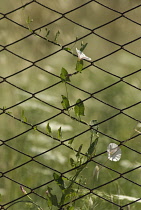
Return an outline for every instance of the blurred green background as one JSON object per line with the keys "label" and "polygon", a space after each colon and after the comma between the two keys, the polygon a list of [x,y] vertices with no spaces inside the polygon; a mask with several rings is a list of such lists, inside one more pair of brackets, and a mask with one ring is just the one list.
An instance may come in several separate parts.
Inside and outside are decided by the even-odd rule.
{"label": "blurred green background", "polygon": [[[141,119],[140,115],[141,103],[141,73],[140,69],[141,63],[140,39],[139,39],[141,31],[140,22],[141,7],[137,7],[141,1],[118,0],[120,1],[94,1],[65,15],[66,18],[62,18],[56,21],[53,21],[62,16],[48,9],[48,7],[61,13],[65,13],[87,2],[86,0],[51,0],[53,1],[40,0],[33,2],[25,7],[21,6],[32,1],[5,0],[0,2],[1,13],[0,16],[0,50],[2,50],[0,54],[0,83],[0,114],[0,139],[6,143],[1,144],[0,150],[1,169],[2,173],[7,172],[0,180],[1,205],[5,204],[23,195],[20,190],[19,183],[33,189],[37,187],[36,192],[41,196],[46,197],[47,186],[39,187],[37,186],[43,185],[52,179],[53,169],[64,172],[70,169],[69,158],[74,155],[72,151],[63,145],[45,153],[44,152],[58,145],[60,143],[44,134],[46,125],[49,121],[53,134],[57,139],[57,130],[61,126],[63,134],[63,140],[70,138],[88,129],[88,126],[82,124],[74,121],[65,115],[59,115],[51,120],[47,120],[61,111],[51,106],[61,108],[61,95],[66,95],[65,85],[62,83],[56,84],[60,79],[61,68],[64,67],[71,74],[75,72],[75,67],[77,58],[60,47],[38,36],[31,34],[30,30],[36,31],[36,33],[45,38],[47,31],[51,30],[47,38],[51,41],[55,40],[56,32],[60,32],[57,41],[58,45],[70,47],[75,55],[76,53],[75,48],[80,49],[81,42],[88,44],[84,52],[87,56],[91,57],[94,64],[84,70],[81,74],[74,74],[71,78],[71,83],[67,85],[68,92],[71,105],[75,104],[77,98],[85,99],[95,92],[94,97],[89,99],[84,102],[85,108],[85,116],[81,118],[88,123],[94,119],[104,123],[99,124],[100,137],[97,148],[97,154],[103,153],[111,142],[116,143],[123,141],[138,133],[133,132],[136,127],[140,131],[140,124],[138,123]],[[120,205],[124,205],[141,196],[141,169],[139,168],[123,176],[126,178],[121,178],[105,186],[98,188],[95,192],[103,197]],[[113,162],[107,161],[107,154],[105,153],[96,157],[94,160],[107,166],[112,169],[122,173],[126,172],[140,166],[140,162],[141,146],[140,137],[137,137],[125,144],[129,147],[122,147],[122,159],[118,162]],[[98,180],[94,178],[93,172],[97,164],[92,162],[82,174],[86,181],[86,186],[90,188],[97,187],[119,176],[118,174],[105,168],[101,168]],[[90,200],[88,196],[83,199],[86,204],[75,209],[120,209],[115,205],[113,205],[93,195],[93,207],[90,207]],[[45,121],[37,127],[43,133],[33,130],[30,126],[20,122],[2,112],[3,107],[9,108],[7,111],[11,112],[14,117],[21,119],[21,113],[23,109],[29,123],[33,125]],[[79,145],[83,143],[85,153],[89,145],[90,131],[75,137],[74,148],[78,149]],[[41,205],[43,209],[48,209],[46,201],[33,193],[32,197]],[[129,209],[141,209],[141,204],[136,202],[130,205]],[[17,204],[10,209],[28,209],[25,205]],[[125,109],[122,113],[111,119],[104,122],[103,121],[120,112],[119,109]],[[28,100],[22,103],[19,103],[31,97],[31,93],[35,93],[39,91],[35,96],[39,99],[33,98]],[[57,195],[59,190],[53,182],[49,186],[53,187],[54,191]],[[105,56],[119,49],[119,47],[129,42],[123,48],[107,57]],[[94,34],[81,38],[91,32],[87,29],[95,29]],[[30,161],[28,155],[32,156],[36,156],[35,160],[41,162]],[[120,82],[102,91],[99,91],[118,81]],[[120,13],[130,10],[126,13],[120,19]],[[84,60],[84,66],[87,67],[88,62]],[[6,81],[3,82],[3,77],[7,77]],[[79,39],[75,43],[67,44],[76,41],[74,40]],[[4,19],[2,14],[7,14]],[[122,82],[119,77],[124,77]],[[74,116],[73,109],[70,113]],[[107,8],[100,4],[103,4],[111,9]],[[136,9],[129,10],[135,6]],[[123,198],[122,195],[130,197]],[[4,51],[2,46],[6,46]],[[74,24],[71,20],[78,23]],[[112,21],[105,26],[104,24]],[[16,10],[19,6],[21,9]],[[31,64],[36,61],[35,65]],[[85,28],[78,25],[83,25]],[[28,161],[28,164],[23,164]],[[113,42],[106,41],[106,39]],[[116,18],[118,19],[112,22]]]}

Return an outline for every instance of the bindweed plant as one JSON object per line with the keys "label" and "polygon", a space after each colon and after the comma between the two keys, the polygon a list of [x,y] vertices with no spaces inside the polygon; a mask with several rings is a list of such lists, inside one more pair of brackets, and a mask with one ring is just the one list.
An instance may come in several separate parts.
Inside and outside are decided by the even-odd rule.
{"label": "bindweed plant", "polygon": [[[53,188],[47,186],[46,194],[47,198],[47,206],[49,210],[56,209],[61,209],[68,210],[81,209],[76,204],[76,200],[81,196],[81,201],[86,207],[85,203],[87,199],[82,197],[86,193],[81,189],[80,185],[85,185],[85,176],[83,179],[81,175],[83,170],[87,168],[89,162],[95,157],[99,139],[99,128],[98,124],[99,124],[97,120],[91,120],[89,124],[81,119],[85,114],[85,107],[83,99],[78,98],[74,104],[70,101],[67,86],[67,84],[71,82],[71,77],[74,75],[69,73],[63,66],[60,73],[60,78],[65,87],[66,95],[60,95],[60,103],[62,107],[62,111],[71,119],[77,121],[78,123],[81,122],[89,127],[90,137],[87,146],[85,154],[84,151],[84,147],[81,143],[76,151],[76,149],[73,144],[75,140],[74,138],[67,140],[63,140],[63,134],[61,126],[57,131],[57,138],[63,144],[67,144],[68,147],[74,152],[74,156],[70,157],[68,161],[71,169],[69,170],[74,174],[68,178],[64,173],[57,174],[59,173],[53,173],[53,179],[58,187],[60,192],[59,196],[53,192]],[[82,43],[79,51],[76,47],[77,58],[76,65],[74,74],[82,73],[84,66],[84,59],[91,63],[91,58],[87,57],[83,52],[87,45]],[[119,161],[121,157],[121,150],[120,146],[123,144],[118,145],[114,143],[110,143],[107,148],[108,157],[107,160],[114,161]],[[44,209],[34,201],[24,189],[22,185],[20,188],[23,193],[28,199],[28,201],[19,201],[22,202],[29,203],[37,209],[42,210]],[[21,116],[21,122],[32,126],[35,131],[38,131],[38,125],[33,125],[29,123],[24,111],[22,109]],[[55,139],[56,138],[53,133],[49,121],[46,126],[46,133],[50,138]],[[99,172],[101,168],[97,165],[94,172],[97,181],[99,176]],[[6,208],[8,209],[19,202],[15,202]],[[56,36],[54,41],[57,42],[57,39],[60,33],[58,32]],[[6,106],[2,109],[6,112]],[[13,115],[9,112],[7,112],[8,115]],[[139,130],[135,130],[136,132],[141,133]],[[90,196],[89,199],[92,203],[92,199]],[[49,31],[47,31],[47,36],[49,35]],[[69,51],[69,48],[64,49]],[[31,22],[28,20],[28,24]],[[87,208],[92,210],[93,208]]]}

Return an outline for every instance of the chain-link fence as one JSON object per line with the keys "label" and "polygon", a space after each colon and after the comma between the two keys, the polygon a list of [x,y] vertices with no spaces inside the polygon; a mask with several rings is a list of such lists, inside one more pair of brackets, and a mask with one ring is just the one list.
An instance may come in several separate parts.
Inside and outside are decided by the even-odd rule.
{"label": "chain-link fence", "polygon": [[[141,22],[141,6],[140,1],[116,1],[86,0],[70,1],[64,0],[56,1],[34,0],[10,1],[0,1],[0,30],[0,88],[0,121],[1,177],[0,181],[1,209],[108,209],[141,209],[141,173],[140,156],[141,152],[140,133],[141,122],[140,118],[141,98],[141,72],[140,68],[141,60],[140,42]],[[85,169],[80,171],[79,178],[73,180],[73,189],[69,198],[61,205],[56,204],[62,196],[58,185],[64,180],[69,182],[77,168]],[[96,146],[96,152],[82,164],[76,166],[73,162],[75,156],[78,162],[91,153],[89,146],[92,128],[99,135],[99,139]],[[119,162],[107,160],[107,147],[110,143],[115,143],[121,147],[122,156]],[[82,60],[81,55],[75,51],[84,48],[84,53],[91,58]],[[61,185],[63,193],[66,188]],[[90,124],[93,119],[96,124]]]}

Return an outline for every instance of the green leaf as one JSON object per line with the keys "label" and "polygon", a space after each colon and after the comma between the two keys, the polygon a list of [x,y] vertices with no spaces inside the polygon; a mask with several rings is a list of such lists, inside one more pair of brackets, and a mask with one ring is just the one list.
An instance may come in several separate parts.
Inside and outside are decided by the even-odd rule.
{"label": "green leaf", "polygon": [[32,128],[36,131],[37,130],[37,126],[35,126]]}
{"label": "green leaf", "polygon": [[88,43],[84,44],[82,43],[84,42],[81,42],[81,46],[80,51],[83,52],[86,47]]}
{"label": "green leaf", "polygon": [[85,108],[83,103],[81,99],[78,99],[76,102],[76,104],[74,108],[75,114],[77,116],[82,116],[80,115],[84,116],[84,112]]}
{"label": "green leaf", "polygon": [[62,48],[67,51],[71,51],[71,48],[67,48],[69,47],[65,48]]}
{"label": "green leaf", "polygon": [[58,130],[58,138],[61,139],[62,137],[62,133],[61,126]]}
{"label": "green leaf", "polygon": [[76,67],[76,71],[78,72],[82,72],[83,66],[83,60],[77,60]]}
{"label": "green leaf", "polygon": [[75,162],[72,157],[71,159],[70,157],[70,163],[72,167],[75,167]]}
{"label": "green leaf", "polygon": [[21,117],[23,122],[27,122],[27,118],[25,116],[24,110],[22,110]]}
{"label": "green leaf", "polygon": [[62,189],[60,190],[64,190],[65,189],[64,182],[62,178],[62,177],[55,173],[53,175],[54,179],[59,187]]}
{"label": "green leaf", "polygon": [[51,134],[51,128],[49,124],[49,122],[46,127],[46,130],[47,134]]}
{"label": "green leaf", "polygon": [[69,75],[66,69],[64,67],[63,69],[62,67],[60,76],[62,81],[64,82],[69,81],[70,83]]}
{"label": "green leaf", "polygon": [[88,156],[92,156],[94,154],[98,140],[98,138],[96,138],[94,142],[92,142],[88,150],[88,154],[87,152]]}
{"label": "green leaf", "polygon": [[[51,194],[52,188],[48,187],[47,189],[47,193],[48,199],[51,201],[47,204],[52,205],[51,204],[53,205],[58,207],[58,203],[57,196],[52,194],[52,192]],[[49,204],[49,203],[50,203],[50,204]]]}
{"label": "green leaf", "polygon": [[29,23],[33,22],[33,19],[30,19],[29,15],[26,21],[27,24],[31,24]]}
{"label": "green leaf", "polygon": [[73,138],[69,140],[68,143],[69,144],[71,145],[73,143],[74,139],[75,138]]}
{"label": "green leaf", "polygon": [[[98,125],[95,124],[99,124],[98,123],[98,121],[96,120],[92,120],[90,123],[91,127],[92,125],[91,132],[94,137],[95,134],[98,135]],[[97,125],[95,126],[93,125]]]}
{"label": "green leaf", "polygon": [[63,95],[62,96],[62,103],[61,101],[62,107],[66,110],[68,110],[70,106],[68,98]]}
{"label": "green leaf", "polygon": [[49,30],[46,28],[45,27],[46,33],[45,37],[47,38],[49,36],[50,32],[50,30]]}
{"label": "green leaf", "polygon": [[10,111],[6,112],[11,115],[12,115],[12,112],[8,112]]}
{"label": "green leaf", "polygon": [[54,42],[58,43],[57,42],[57,40],[60,34],[60,33],[59,29],[58,31],[55,35]]}
{"label": "green leaf", "polygon": [[81,150],[83,146],[83,144],[81,144],[77,152],[76,157],[79,157],[80,155]]}

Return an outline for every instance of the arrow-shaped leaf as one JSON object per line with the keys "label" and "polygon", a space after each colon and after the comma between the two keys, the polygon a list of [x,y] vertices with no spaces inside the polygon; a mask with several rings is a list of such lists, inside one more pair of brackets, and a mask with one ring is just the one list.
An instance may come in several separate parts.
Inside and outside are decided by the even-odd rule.
{"label": "arrow-shaped leaf", "polygon": [[70,158],[70,163],[72,167],[75,167],[75,162],[73,158]]}
{"label": "arrow-shaped leaf", "polygon": [[64,190],[65,189],[64,182],[62,178],[62,177],[55,173],[53,175],[54,179],[58,185],[61,189],[62,190]]}
{"label": "arrow-shaped leaf", "polygon": [[71,144],[73,143],[74,139],[75,138],[71,138],[68,142],[68,144],[72,145]]}
{"label": "arrow-shaped leaf", "polygon": [[77,72],[81,72],[83,68],[83,60],[77,60],[76,66],[76,70]]}
{"label": "arrow-shaped leaf", "polygon": [[24,110],[22,110],[21,117],[22,115],[22,120],[25,122],[27,122],[27,118],[25,116]]}
{"label": "arrow-shaped leaf", "polygon": [[62,102],[61,103],[64,109],[67,110],[68,110],[68,109],[70,106],[68,98],[63,95],[62,96]]}
{"label": "arrow-shaped leaf", "polygon": [[88,154],[87,152],[88,156],[92,156],[95,151],[98,140],[98,138],[96,138],[94,142],[92,142],[88,150]]}
{"label": "arrow-shaped leaf", "polygon": [[54,42],[58,43],[57,42],[58,38],[60,34],[60,31],[58,31],[55,35]]}
{"label": "arrow-shaped leaf", "polygon": [[47,134],[51,134],[51,128],[49,124],[49,122],[46,127],[46,130]]}
{"label": "arrow-shaped leaf", "polygon": [[58,138],[61,139],[62,137],[62,133],[61,126],[58,130]]}
{"label": "arrow-shaped leaf", "polygon": [[83,43],[82,41],[80,51],[83,52],[86,47],[88,43],[84,44]]}
{"label": "arrow-shaped leaf", "polygon": [[52,194],[52,192],[51,194],[52,188],[48,187],[47,190],[47,192],[48,198],[50,202],[49,201],[50,205],[51,207],[53,205],[58,207],[58,203],[57,196]]}
{"label": "arrow-shaped leaf", "polygon": [[84,112],[85,108],[82,100],[80,99],[79,98],[76,102],[76,104],[74,108],[75,114],[75,115],[79,117],[80,116],[82,116],[80,115],[84,116]]}
{"label": "arrow-shaped leaf", "polygon": [[69,75],[66,69],[64,67],[63,69],[62,67],[60,76],[62,81],[64,82],[69,81],[70,83]]}

